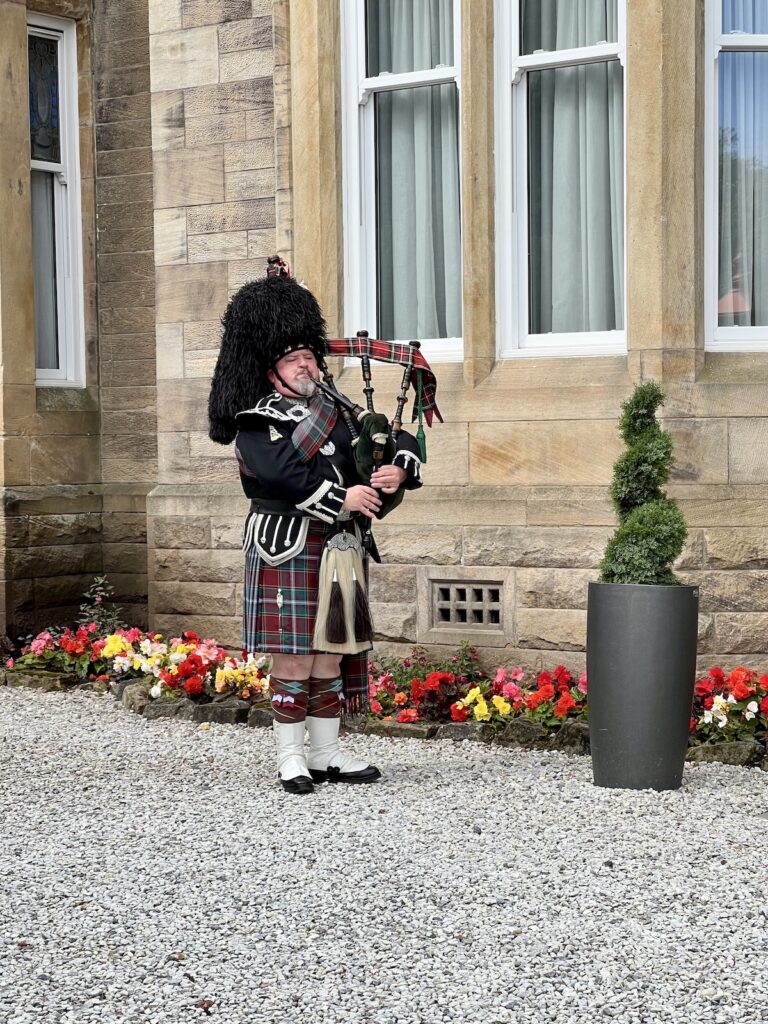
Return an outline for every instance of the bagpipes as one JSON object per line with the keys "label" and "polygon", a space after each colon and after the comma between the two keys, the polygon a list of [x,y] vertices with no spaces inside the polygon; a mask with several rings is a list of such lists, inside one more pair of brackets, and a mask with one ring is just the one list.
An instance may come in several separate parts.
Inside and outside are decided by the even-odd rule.
{"label": "bagpipes", "polygon": [[[324,380],[316,382],[318,389],[335,403],[352,437],[356,469],[361,483],[370,485],[372,473],[383,465],[392,462],[396,453],[410,386],[414,386],[413,420],[419,419],[416,439],[422,462],[426,460],[424,419],[430,427],[433,415],[443,422],[435,400],[436,380],[416,340],[406,344],[370,339],[366,331],[359,331],[355,338],[328,340],[329,355],[360,357],[366,408],[361,407],[339,391],[325,361],[319,366]],[[347,654],[368,650],[374,633],[363,583],[365,576],[363,551],[372,549],[371,523],[369,519],[362,534],[339,531],[326,541],[320,568],[316,624],[313,643],[318,650]],[[370,359],[402,364],[404,368],[394,416],[390,423],[384,414],[374,410]],[[404,495],[404,487],[400,487],[393,495],[378,491],[382,504],[376,518],[381,519],[400,504]]]}
{"label": "bagpipes", "polygon": [[[417,342],[401,343],[370,339],[366,331],[359,331],[355,338],[328,339],[328,355],[339,356],[352,356],[360,358],[366,409],[353,402],[337,388],[332,374],[324,360],[320,368],[324,380],[315,382],[319,389],[336,404],[352,436],[357,473],[361,482],[369,486],[372,473],[383,465],[391,463],[397,450],[397,442],[402,429],[404,410],[408,400],[408,390],[413,387],[415,394],[412,419],[419,422],[416,436],[421,462],[426,462],[426,443],[424,420],[430,427],[434,416],[442,423],[442,417],[435,401],[436,379]],[[403,373],[394,416],[391,421],[374,410],[371,359],[403,365]],[[401,503],[404,492],[400,487],[393,495],[379,494],[383,504],[376,518],[382,518]]]}

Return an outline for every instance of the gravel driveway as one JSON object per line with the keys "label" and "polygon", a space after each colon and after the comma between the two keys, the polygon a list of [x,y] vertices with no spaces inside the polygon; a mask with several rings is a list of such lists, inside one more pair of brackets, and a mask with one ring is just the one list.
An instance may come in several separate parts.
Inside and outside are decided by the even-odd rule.
{"label": "gravel driveway", "polygon": [[372,787],[322,787],[306,798],[284,794],[276,783],[271,736],[264,730],[144,720],[126,713],[110,696],[50,694],[4,688],[0,690],[0,754],[2,825],[0,836],[0,1021],[26,1024],[109,1022],[167,1024],[210,1019],[235,1024],[405,1024],[513,1022],[686,1022],[766,1024],[768,1017],[768,773],[711,765],[687,768],[683,790],[662,795],[594,789],[588,759],[441,742],[354,736],[346,742],[379,765],[386,778]]}

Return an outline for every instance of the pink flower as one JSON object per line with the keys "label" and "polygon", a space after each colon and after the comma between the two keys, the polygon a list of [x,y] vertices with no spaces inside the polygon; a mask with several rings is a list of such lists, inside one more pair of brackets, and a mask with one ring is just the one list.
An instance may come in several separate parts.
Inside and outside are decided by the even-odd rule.
{"label": "pink flower", "polygon": [[370,708],[373,713],[377,715],[381,714],[383,709],[381,703],[377,700],[373,699],[370,703]]}
{"label": "pink flower", "polygon": [[503,686],[506,681],[506,673],[504,668],[500,666],[497,670],[493,682],[494,685]]}
{"label": "pink flower", "polygon": [[14,659],[10,657],[6,660],[5,664],[7,668],[12,669],[14,666]]}
{"label": "pink flower", "polygon": [[524,677],[524,671],[521,667],[517,667],[508,671],[508,677],[513,681],[517,682],[521,681]]}
{"label": "pink flower", "polygon": [[96,632],[98,628],[96,622],[92,622],[88,624],[87,629],[88,634],[92,634]]}
{"label": "pink flower", "polygon": [[507,682],[502,689],[502,694],[505,699],[509,701],[517,701],[522,699],[523,694],[521,688],[514,682]]}
{"label": "pink flower", "polygon": [[587,675],[585,670],[581,675],[578,681],[577,685],[577,689],[582,693],[587,695]]}
{"label": "pink flower", "polygon": [[31,642],[30,649],[36,656],[40,656],[45,650],[53,649],[53,638],[49,631],[43,631]]}

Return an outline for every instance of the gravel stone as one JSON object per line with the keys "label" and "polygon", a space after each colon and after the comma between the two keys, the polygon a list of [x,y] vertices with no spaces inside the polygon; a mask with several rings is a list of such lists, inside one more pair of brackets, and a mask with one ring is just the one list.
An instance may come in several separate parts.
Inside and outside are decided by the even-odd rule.
{"label": "gravel stone", "polygon": [[294,798],[278,787],[270,731],[133,716],[109,695],[48,693],[0,687],[0,776],[2,783],[0,938],[0,1020],[22,1024],[177,1024],[206,1020],[240,1024],[591,1024],[688,1024],[692,1021],[763,1024],[768,1020],[768,919],[765,844],[768,791],[767,773],[721,764],[686,765],[683,789],[659,794],[594,788],[589,758],[444,740],[392,739],[364,734],[345,737],[346,749],[379,765],[385,777],[376,786],[319,786],[311,797]]}

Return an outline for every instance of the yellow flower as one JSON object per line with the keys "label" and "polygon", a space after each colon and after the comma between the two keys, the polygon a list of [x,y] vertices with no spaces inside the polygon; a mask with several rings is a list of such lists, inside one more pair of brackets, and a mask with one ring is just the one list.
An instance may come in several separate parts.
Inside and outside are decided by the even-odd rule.
{"label": "yellow flower", "polygon": [[102,656],[106,658],[112,658],[131,650],[131,645],[122,637],[116,634],[108,636],[102,651]]}
{"label": "yellow flower", "polygon": [[501,695],[497,695],[492,698],[492,702],[498,711],[500,715],[505,716],[509,715],[511,711],[511,706]]}
{"label": "yellow flower", "polygon": [[482,721],[486,721],[490,719],[491,715],[486,702],[481,696],[478,700],[473,712],[475,720]]}
{"label": "yellow flower", "polygon": [[483,700],[480,689],[479,687],[473,687],[467,694],[463,702],[464,706],[469,706],[476,700]]}

